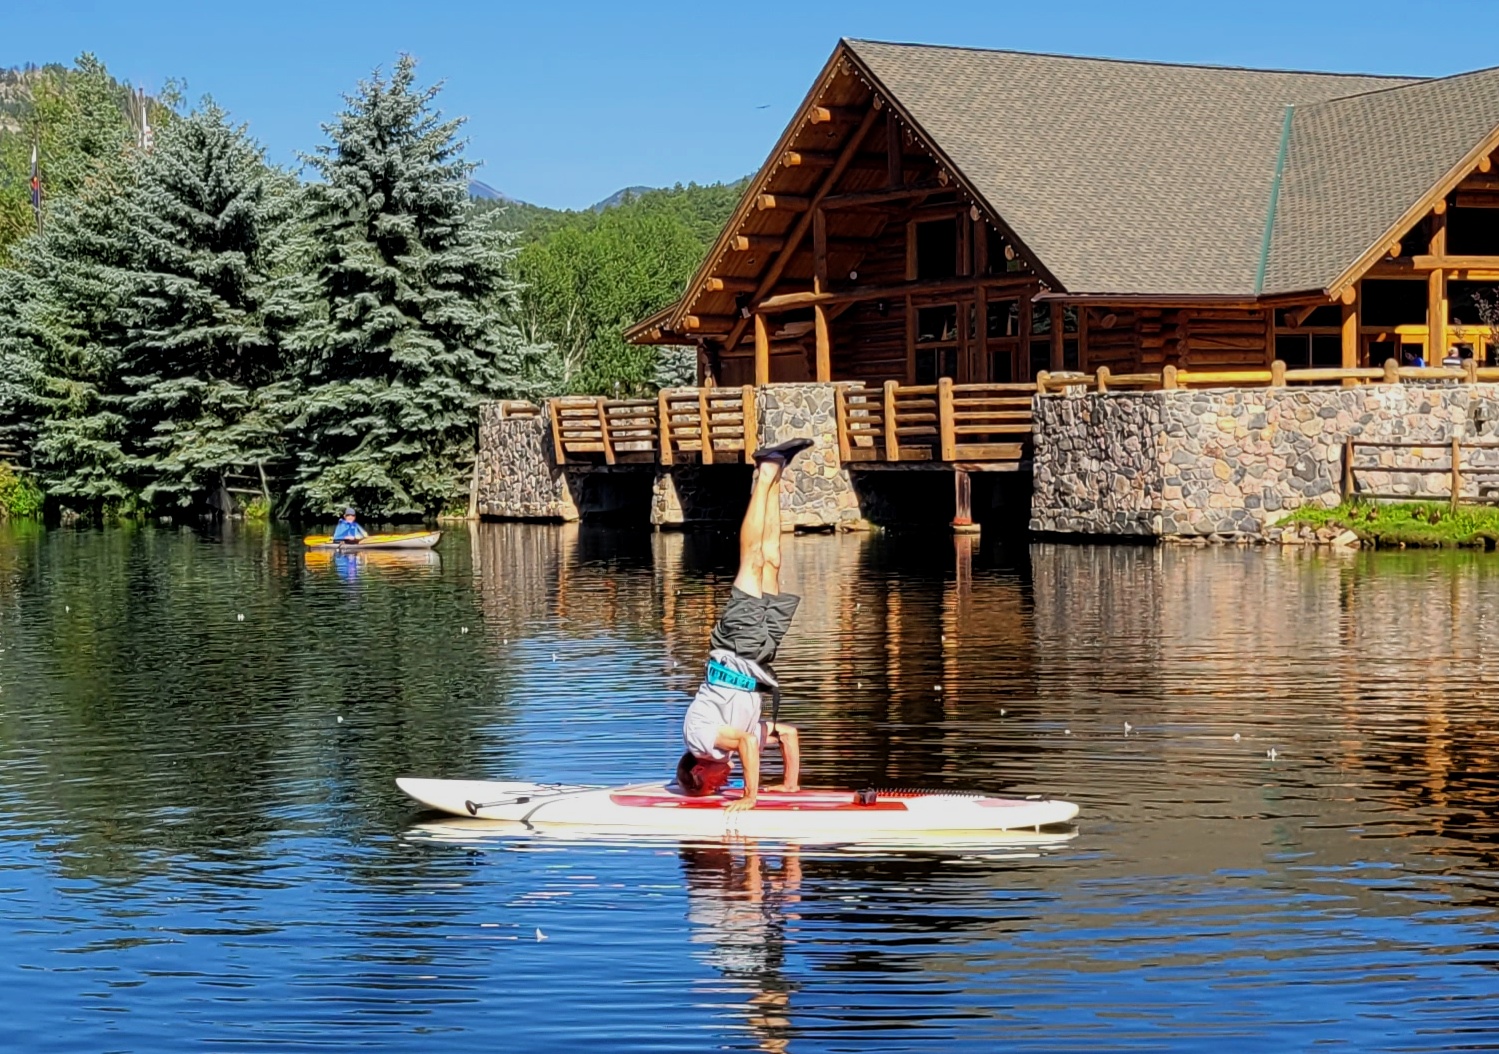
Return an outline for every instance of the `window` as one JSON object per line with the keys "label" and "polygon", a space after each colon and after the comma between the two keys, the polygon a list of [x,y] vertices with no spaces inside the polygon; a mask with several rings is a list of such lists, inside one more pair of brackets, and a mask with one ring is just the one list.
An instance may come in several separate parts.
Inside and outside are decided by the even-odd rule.
{"label": "window", "polygon": [[955,303],[918,308],[916,312],[917,326],[914,381],[918,384],[932,384],[940,377],[955,377],[957,373],[958,343],[958,308]]}
{"label": "window", "polygon": [[[1375,326],[1420,325],[1426,323],[1428,292],[1425,280],[1383,280],[1365,279],[1361,285],[1360,326]],[[1304,327],[1337,326],[1341,317],[1339,307],[1324,307],[1316,310],[1305,320]]]}
{"label": "window", "polygon": [[1447,212],[1447,252],[1451,255],[1499,255],[1499,209],[1452,207]]}
{"label": "window", "polygon": [[954,218],[915,223],[916,255],[916,279],[940,279],[954,277],[958,272],[958,221]]}
{"label": "window", "polygon": [[1293,369],[1317,367],[1339,368],[1342,363],[1342,346],[1340,333],[1287,333],[1283,332],[1276,335],[1276,357],[1286,362],[1287,367]]}

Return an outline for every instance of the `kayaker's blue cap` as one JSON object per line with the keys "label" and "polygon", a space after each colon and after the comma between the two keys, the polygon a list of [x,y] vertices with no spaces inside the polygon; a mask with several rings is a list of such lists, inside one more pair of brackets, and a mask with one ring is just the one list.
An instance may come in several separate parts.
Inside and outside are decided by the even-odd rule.
{"label": "kayaker's blue cap", "polygon": [[342,514],[344,516],[352,516],[356,515],[356,510],[352,507],[345,507]]}

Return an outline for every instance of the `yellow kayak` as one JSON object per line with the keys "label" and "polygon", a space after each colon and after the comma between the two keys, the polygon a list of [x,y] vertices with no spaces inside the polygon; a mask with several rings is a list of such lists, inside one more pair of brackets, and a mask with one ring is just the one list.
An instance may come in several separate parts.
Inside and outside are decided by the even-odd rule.
{"label": "yellow kayak", "polygon": [[306,536],[303,541],[306,546],[313,549],[363,550],[394,549],[432,549],[441,537],[441,531],[429,531],[398,534],[372,534],[356,542],[334,541],[331,535]]}

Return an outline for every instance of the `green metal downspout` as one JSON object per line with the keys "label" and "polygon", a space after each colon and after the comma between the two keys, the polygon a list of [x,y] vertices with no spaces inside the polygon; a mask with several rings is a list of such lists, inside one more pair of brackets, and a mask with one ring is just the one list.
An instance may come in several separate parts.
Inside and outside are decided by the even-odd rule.
{"label": "green metal downspout", "polygon": [[1264,283],[1285,162],[1286,159],[1294,109],[1293,105],[1288,104],[1285,108],[1283,123],[1263,235],[1256,276],[1255,291],[1257,295],[1263,292]]}

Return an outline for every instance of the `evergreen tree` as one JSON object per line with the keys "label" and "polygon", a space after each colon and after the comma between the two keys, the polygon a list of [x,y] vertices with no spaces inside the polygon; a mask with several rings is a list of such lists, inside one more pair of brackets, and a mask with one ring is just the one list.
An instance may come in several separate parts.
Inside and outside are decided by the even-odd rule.
{"label": "evergreen tree", "polygon": [[279,455],[281,431],[273,385],[283,373],[280,351],[267,334],[262,318],[272,246],[285,220],[290,180],[268,168],[258,147],[212,103],[167,128],[141,164],[137,186],[126,205],[125,220],[134,259],[120,279],[127,338],[119,363],[123,393],[118,405],[127,423],[132,474],[145,502],[180,507],[199,505],[218,490],[226,468],[272,461]]}
{"label": "evergreen tree", "polygon": [[15,248],[15,269],[0,282],[0,372],[12,382],[6,393],[9,435],[28,434],[33,466],[49,498],[82,512],[125,502],[132,498],[124,449],[125,421],[119,411],[119,357],[125,342],[119,273],[132,262],[131,246],[122,215],[135,172],[122,160],[99,167],[74,196],[54,204],[45,233],[26,239]]}
{"label": "evergreen tree", "polygon": [[496,231],[478,221],[466,189],[472,165],[463,160],[458,120],[446,120],[432,107],[438,88],[416,88],[414,60],[402,56],[388,80],[378,74],[360,85],[336,120],[324,128],[330,140],[308,160],[322,180],[307,188],[309,216],[304,251],[313,268],[291,341],[299,360],[293,429],[299,466],[292,497],[308,512],[325,512],[349,501],[376,515],[432,514],[466,495],[478,402],[515,391],[518,376],[534,355],[504,318],[516,290],[504,271],[509,254]]}

